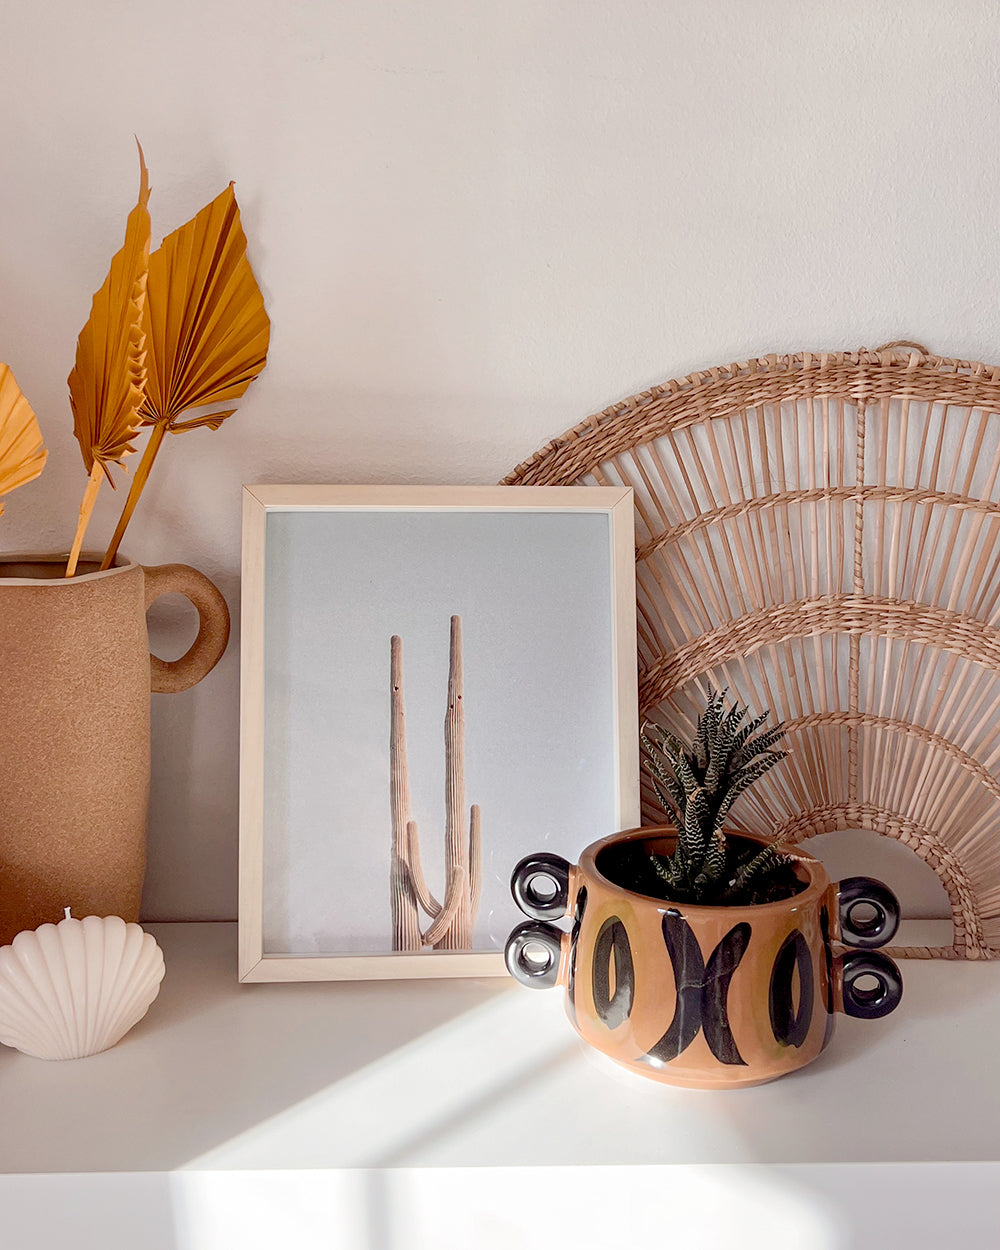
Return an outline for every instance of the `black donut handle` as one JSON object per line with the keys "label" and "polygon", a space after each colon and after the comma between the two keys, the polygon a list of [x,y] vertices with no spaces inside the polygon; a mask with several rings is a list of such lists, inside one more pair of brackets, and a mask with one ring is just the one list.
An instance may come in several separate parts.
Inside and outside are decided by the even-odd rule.
{"label": "black donut handle", "polygon": [[[543,921],[558,919],[566,915],[568,904],[569,882],[571,866],[567,860],[555,854],[542,852],[527,856],[518,863],[512,874],[510,887],[514,900],[522,912],[533,919]],[[543,892],[536,887],[539,880],[551,883],[552,889]]]}
{"label": "black donut handle", "polygon": [[[895,934],[900,920],[900,906],[893,892],[882,882],[872,878],[858,876],[844,879],[837,885],[840,935],[842,943],[855,948],[872,949],[886,945]],[[864,910],[872,913],[869,919],[860,920],[855,917],[855,910]]]}

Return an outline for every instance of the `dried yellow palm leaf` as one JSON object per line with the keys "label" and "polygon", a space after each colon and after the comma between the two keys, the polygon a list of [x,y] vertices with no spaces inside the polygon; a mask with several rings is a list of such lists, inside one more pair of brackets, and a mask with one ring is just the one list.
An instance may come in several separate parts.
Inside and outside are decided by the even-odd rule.
{"label": "dried yellow palm leaf", "polygon": [[68,379],[76,435],[90,476],[65,576],[72,577],[103,473],[114,486],[109,467],[112,462],[122,465],[125,456],[136,449],[131,441],[143,422],[139,414],[146,378],[142,316],[148,275],[150,231],[148,174],[140,145],[140,190],[137,205],[128,216],[123,247],[113,258],[107,278],[93,299],[90,318],[79,335],[75,365]]}
{"label": "dried yellow palm leaf", "polygon": [[141,413],[145,423],[154,427],[133,480],[129,495],[101,567],[110,567],[166,433],[181,433],[201,427],[216,429],[236,410],[231,408],[179,422],[177,418],[187,410],[239,398],[265,366],[271,325],[246,253],[247,245],[232,184],[183,226],[166,237],[150,258],[144,323],[147,339],[147,382]]}
{"label": "dried yellow palm leaf", "polygon": [[[0,497],[31,481],[41,473],[47,458],[40,429],[34,413],[19,387],[8,364],[0,363]],[[0,514],[4,508],[0,502]]]}

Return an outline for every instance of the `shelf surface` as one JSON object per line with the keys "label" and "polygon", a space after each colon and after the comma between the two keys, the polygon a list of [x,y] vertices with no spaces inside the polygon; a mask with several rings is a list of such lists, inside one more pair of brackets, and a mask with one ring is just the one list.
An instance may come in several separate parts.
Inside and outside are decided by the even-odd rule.
{"label": "shelf surface", "polygon": [[831,1047],[808,1068],[766,1086],[725,1093],[672,1089],[625,1072],[582,1044],[564,1016],[562,991],[531,992],[502,979],[241,985],[237,982],[235,924],[147,925],[164,948],[168,976],[147,1017],[114,1049],[84,1060],[46,1063],[0,1047],[0,1098],[6,1131],[0,1136],[0,1172],[9,1174],[194,1170],[654,1164],[813,1164],[994,1162],[1000,1160],[1000,1075],[993,1057],[1000,1028],[1000,963],[903,962],[905,993],[900,1009],[883,1021],[868,1022],[840,1017]]}

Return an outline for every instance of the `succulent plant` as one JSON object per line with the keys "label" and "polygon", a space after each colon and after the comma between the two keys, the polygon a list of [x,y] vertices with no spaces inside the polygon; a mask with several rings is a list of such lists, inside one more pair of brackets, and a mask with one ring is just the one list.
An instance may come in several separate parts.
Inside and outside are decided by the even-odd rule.
{"label": "succulent plant", "polygon": [[724,832],[725,821],[737,797],[788,754],[776,748],[786,732],[781,724],[764,729],[770,711],[749,718],[749,709],[736,703],[726,710],[726,690],[718,692],[709,687],[707,707],[699,719],[695,738],[689,745],[659,726],[647,722],[642,728],[643,765],[650,775],[655,794],[677,832],[677,843],[671,856],[651,855],[652,865],[673,901],[712,904],[760,901],[770,878],[788,875],[790,859],[774,845],[743,849]]}

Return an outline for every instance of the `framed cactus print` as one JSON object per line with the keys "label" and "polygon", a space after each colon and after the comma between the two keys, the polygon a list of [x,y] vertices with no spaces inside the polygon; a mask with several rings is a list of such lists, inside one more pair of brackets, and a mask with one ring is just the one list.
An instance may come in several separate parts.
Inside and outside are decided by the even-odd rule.
{"label": "framed cactus print", "polygon": [[571,858],[596,838],[639,824],[633,503],[631,489],[610,487],[266,486],[244,487],[239,978],[254,981],[489,975],[503,972],[503,943],[518,914],[508,889],[511,873],[521,856],[540,847]]}

